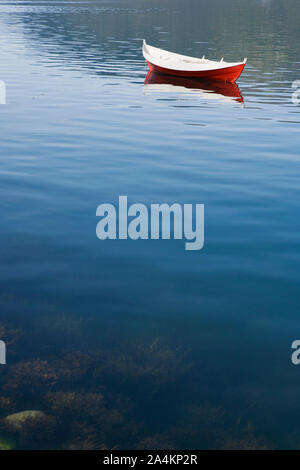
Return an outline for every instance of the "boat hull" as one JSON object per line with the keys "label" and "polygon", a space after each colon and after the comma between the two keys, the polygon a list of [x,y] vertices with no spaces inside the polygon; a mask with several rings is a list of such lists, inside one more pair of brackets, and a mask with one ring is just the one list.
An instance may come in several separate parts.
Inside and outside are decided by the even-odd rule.
{"label": "boat hull", "polygon": [[166,75],[176,76],[180,77],[197,78],[207,80],[214,80],[233,83],[238,79],[242,72],[246,63],[233,66],[223,68],[219,69],[200,71],[196,71],[178,70],[170,69],[159,66],[152,63],[146,59],[146,61],[149,67],[150,71]]}

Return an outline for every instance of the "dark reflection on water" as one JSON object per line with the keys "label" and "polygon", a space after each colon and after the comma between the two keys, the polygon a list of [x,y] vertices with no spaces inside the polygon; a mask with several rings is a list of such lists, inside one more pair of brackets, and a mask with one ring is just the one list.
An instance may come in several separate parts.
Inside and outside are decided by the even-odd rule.
{"label": "dark reflection on water", "polygon": [[229,83],[218,81],[208,81],[196,79],[169,76],[160,74],[153,72],[148,72],[148,73],[145,79],[145,93],[149,92],[160,93],[193,94],[199,94],[204,98],[221,99],[225,97],[237,102],[244,103],[243,97],[236,83]]}
{"label": "dark reflection on water", "polygon": [[[1,231],[0,260],[0,339],[6,340],[8,365],[0,367],[0,447],[37,448],[298,448],[300,443],[298,390],[300,386],[298,370],[290,361],[290,343],[298,337],[299,286],[299,140],[300,108],[292,101],[292,81],[300,79],[300,3],[295,0],[190,0],[186,2],[175,0],[82,2],[0,2],[1,78],[7,86],[7,105],[0,107],[1,145],[0,189]],[[198,253],[185,252],[183,241],[98,241],[95,234],[97,205],[103,202],[116,203],[120,194],[128,195],[129,202],[205,203],[206,238],[204,250]],[[151,44],[190,55],[229,60],[249,59],[237,86],[233,86],[149,76],[141,54],[141,38]],[[3,418],[29,410],[34,412]]]}

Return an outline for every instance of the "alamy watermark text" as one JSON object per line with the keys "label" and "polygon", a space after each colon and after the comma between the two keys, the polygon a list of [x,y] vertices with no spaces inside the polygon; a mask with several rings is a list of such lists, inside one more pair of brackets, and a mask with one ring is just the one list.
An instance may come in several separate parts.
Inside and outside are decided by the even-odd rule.
{"label": "alamy watermark text", "polygon": [[0,340],[0,365],[5,365],[6,363],[6,345],[4,341]]}
{"label": "alamy watermark text", "polygon": [[296,89],[292,94],[292,100],[293,104],[297,106],[298,105],[300,104],[300,80],[295,80],[292,84],[292,88],[295,89]]}
{"label": "alamy watermark text", "polygon": [[145,240],[149,239],[169,239],[173,237],[175,240],[186,239],[185,250],[199,250],[203,248],[204,242],[204,204],[195,204],[194,209],[192,204],[182,204],[176,203],[169,205],[165,203],[161,204],[151,204],[149,209],[145,204],[137,203],[128,206],[128,200],[127,196],[119,196],[119,206],[117,210],[113,204],[101,204],[97,207],[96,216],[101,217],[97,225],[96,230],[97,237],[101,240],[112,239],[129,239],[136,240],[141,239]]}
{"label": "alamy watermark text", "polygon": [[6,104],[6,85],[4,81],[2,80],[0,80],[0,104]]}

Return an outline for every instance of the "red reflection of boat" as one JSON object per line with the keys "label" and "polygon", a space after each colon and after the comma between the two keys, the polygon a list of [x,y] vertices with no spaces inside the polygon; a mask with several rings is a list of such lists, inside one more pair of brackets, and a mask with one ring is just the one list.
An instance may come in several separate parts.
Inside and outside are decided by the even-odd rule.
{"label": "red reflection of boat", "polygon": [[164,75],[154,72],[149,71],[145,79],[145,86],[149,91],[166,92],[191,93],[196,92],[206,95],[210,94],[214,96],[227,97],[241,103],[245,103],[243,97],[236,83],[230,83],[218,81],[210,81],[191,78],[176,77]]}
{"label": "red reflection of boat", "polygon": [[197,58],[174,53],[148,45],[144,39],[143,44],[143,55],[149,67],[150,71],[154,71],[166,75],[185,77],[189,77],[221,81],[233,83],[239,78],[245,66],[247,59],[242,62],[226,62],[221,59],[221,61],[214,61],[206,59],[204,56],[201,58]]}

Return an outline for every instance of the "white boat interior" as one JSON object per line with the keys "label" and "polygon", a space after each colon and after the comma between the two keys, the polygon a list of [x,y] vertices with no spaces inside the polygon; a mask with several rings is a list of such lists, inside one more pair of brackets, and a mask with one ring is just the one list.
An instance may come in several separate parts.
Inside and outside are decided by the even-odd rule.
{"label": "white boat interior", "polygon": [[222,59],[218,61],[207,60],[204,56],[201,58],[196,58],[171,52],[148,45],[144,39],[143,41],[143,55],[146,60],[153,64],[164,68],[183,71],[203,71],[220,69],[245,64],[247,60],[246,57],[243,62],[226,62]]}

